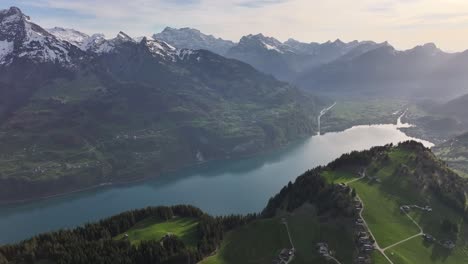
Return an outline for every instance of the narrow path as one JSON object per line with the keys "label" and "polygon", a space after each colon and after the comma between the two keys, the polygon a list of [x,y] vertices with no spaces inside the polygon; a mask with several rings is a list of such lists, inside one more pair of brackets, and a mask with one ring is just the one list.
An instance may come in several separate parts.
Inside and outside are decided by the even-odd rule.
{"label": "narrow path", "polygon": [[284,226],[285,225],[288,236],[290,241],[291,247],[294,251],[293,255],[289,258],[287,262],[284,263],[287,264],[288,264],[293,261],[295,255],[295,248],[293,243],[291,234],[290,233],[288,224],[286,219],[284,219],[283,222]]}
{"label": "narrow path", "polygon": [[342,264],[340,261],[335,258],[331,256],[328,257],[328,258],[334,261],[339,264]]}
{"label": "narrow path", "polygon": [[347,185],[354,182],[358,181],[366,177],[365,174],[364,175],[358,178],[356,178],[352,180],[345,182],[343,183],[346,185]]}
{"label": "narrow path", "polygon": [[421,233],[419,233],[406,239],[400,241],[387,247],[382,250],[385,251],[391,248],[401,244],[408,241],[412,239],[423,235],[422,231]]}
{"label": "narrow path", "polygon": [[286,226],[286,228],[290,242],[291,246],[291,248],[295,249],[293,248],[295,248],[293,243],[292,238],[290,233],[288,224],[286,220],[282,223]]}
{"label": "narrow path", "polygon": [[424,235],[423,234],[423,230],[421,226],[406,212],[405,211],[406,216],[417,226],[420,232],[419,233],[408,238],[400,241],[387,247],[383,249],[384,251],[391,248],[408,241],[416,237]]}
{"label": "narrow path", "polygon": [[423,228],[409,215],[406,211],[405,213],[410,220],[417,226],[421,233],[423,233]]}

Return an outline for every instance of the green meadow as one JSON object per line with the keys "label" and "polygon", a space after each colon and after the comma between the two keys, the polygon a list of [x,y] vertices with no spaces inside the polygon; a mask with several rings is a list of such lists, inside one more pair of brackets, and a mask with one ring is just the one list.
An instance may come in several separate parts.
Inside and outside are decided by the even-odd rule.
{"label": "green meadow", "polygon": [[115,239],[125,239],[125,234],[127,234],[129,241],[133,244],[137,244],[142,241],[155,240],[160,240],[168,234],[174,235],[181,239],[187,246],[196,246],[198,241],[197,234],[197,228],[198,222],[196,219],[188,218],[176,218],[166,221],[162,221],[159,219],[153,218],[149,218],[138,223],[128,231],[117,236]]}

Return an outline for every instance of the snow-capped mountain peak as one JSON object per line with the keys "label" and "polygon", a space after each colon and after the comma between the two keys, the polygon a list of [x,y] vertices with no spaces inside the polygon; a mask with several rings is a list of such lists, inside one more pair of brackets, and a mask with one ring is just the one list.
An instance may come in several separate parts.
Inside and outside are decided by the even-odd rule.
{"label": "snow-capped mountain peak", "polygon": [[117,34],[117,35],[115,39],[116,40],[126,42],[135,42],[135,40],[131,37],[125,33],[121,31]]}
{"label": "snow-capped mountain peak", "polygon": [[[187,60],[191,58],[193,54],[194,55],[199,53],[198,51],[189,49],[178,49],[163,41],[145,37],[143,37],[139,45],[145,45],[148,50],[154,57],[161,58],[166,61],[171,61],[173,62]],[[200,57],[197,57],[198,62],[200,59]]]}
{"label": "snow-capped mountain peak", "polygon": [[277,52],[280,53],[285,53],[291,51],[291,48],[287,45],[272,37],[268,37],[263,35],[264,34],[258,33],[260,34],[253,35],[249,35],[242,37],[239,43],[238,47],[260,49]]}
{"label": "snow-capped mountain peak", "polygon": [[204,34],[197,29],[189,28],[182,28],[178,29],[167,27],[161,32],[153,35],[153,38],[163,41],[175,47],[180,49],[185,48],[196,50],[200,49],[204,49],[209,50],[222,55],[226,53],[229,49],[235,45],[232,41],[225,40],[209,35]]}
{"label": "snow-capped mountain peak", "polygon": [[86,41],[90,36],[86,34],[73,29],[70,29],[58,27],[54,27],[54,28],[47,29],[47,31],[56,37],[61,40],[66,41],[80,48],[84,41]]}
{"label": "snow-capped mountain peak", "polygon": [[70,65],[74,59],[75,55],[79,55],[76,48],[70,43],[61,40],[39,26],[29,21],[29,17],[23,14],[19,8],[15,7],[8,8],[10,9],[0,11],[0,65],[10,63],[16,58],[23,58],[32,60],[36,62],[49,62]]}

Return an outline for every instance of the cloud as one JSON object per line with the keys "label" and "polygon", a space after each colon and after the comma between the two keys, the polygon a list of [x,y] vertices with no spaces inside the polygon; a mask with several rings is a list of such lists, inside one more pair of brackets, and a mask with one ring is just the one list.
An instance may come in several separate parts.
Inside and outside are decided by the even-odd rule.
{"label": "cloud", "polygon": [[468,12],[452,12],[450,13],[431,13],[420,16],[418,18],[422,20],[429,21],[443,21],[456,19],[463,18],[468,18]]}
{"label": "cloud", "polygon": [[252,0],[248,1],[243,1],[237,4],[238,6],[252,8],[260,8],[269,5],[283,3],[289,1],[287,0]]}
{"label": "cloud", "polygon": [[385,3],[372,4],[367,7],[367,10],[370,12],[381,13],[385,13],[394,12],[395,10],[395,3],[391,2],[383,2]]}
{"label": "cloud", "polygon": [[201,2],[201,0],[166,0],[162,1],[168,4],[181,5],[193,5],[200,4]]}

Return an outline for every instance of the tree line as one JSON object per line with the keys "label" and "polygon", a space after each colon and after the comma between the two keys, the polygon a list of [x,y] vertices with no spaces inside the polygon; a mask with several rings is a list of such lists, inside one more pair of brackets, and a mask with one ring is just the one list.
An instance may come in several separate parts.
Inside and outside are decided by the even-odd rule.
{"label": "tree line", "polygon": [[321,176],[321,173],[324,169],[324,167],[318,167],[318,168],[305,172],[304,174],[298,177],[294,183],[289,182],[287,186],[283,187],[281,191],[275,196],[271,198],[262,213],[262,217],[271,217],[275,215],[278,209],[289,211],[293,211],[301,206],[305,203],[312,203],[317,209],[317,213],[320,215],[329,214],[333,216],[340,216],[349,217],[354,216],[355,213],[353,203],[353,198],[350,191],[346,192],[336,185],[328,183],[325,178]]}
{"label": "tree line", "polygon": [[[258,217],[254,213],[245,216],[237,215],[218,217],[212,217],[195,207],[187,205],[179,205],[170,207],[162,206],[129,211],[106,219],[69,230],[63,230],[37,235],[32,238],[13,245],[7,245],[0,247],[0,264],[13,263],[55,263],[59,264],[76,263],[168,263],[196,263],[213,252],[219,247],[225,232],[250,222]],[[197,229],[198,243],[196,247],[188,247],[177,236],[167,236],[160,241],[143,241],[137,245],[132,245],[127,239],[117,240],[114,237],[127,231],[137,223],[149,217],[155,217],[164,221],[176,217],[186,217],[197,218],[199,222]]]}

